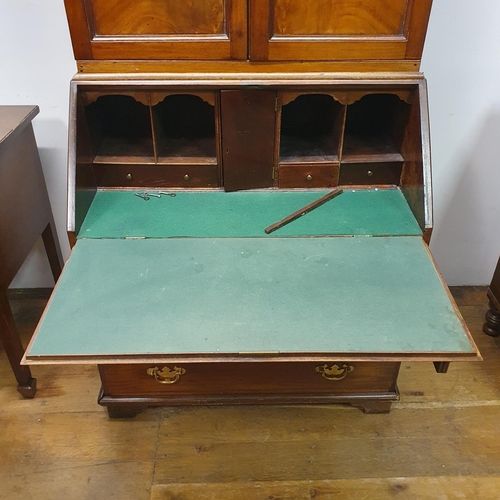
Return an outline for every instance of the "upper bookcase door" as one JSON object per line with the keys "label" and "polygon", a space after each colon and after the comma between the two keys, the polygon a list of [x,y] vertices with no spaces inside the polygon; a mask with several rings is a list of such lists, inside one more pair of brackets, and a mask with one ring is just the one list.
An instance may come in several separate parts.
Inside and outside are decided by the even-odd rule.
{"label": "upper bookcase door", "polygon": [[247,0],[137,0],[64,0],[71,33],[76,60],[116,60],[217,59],[247,59]]}
{"label": "upper bookcase door", "polygon": [[250,59],[260,61],[301,60],[417,60],[421,57],[432,0],[254,0],[250,0]]}

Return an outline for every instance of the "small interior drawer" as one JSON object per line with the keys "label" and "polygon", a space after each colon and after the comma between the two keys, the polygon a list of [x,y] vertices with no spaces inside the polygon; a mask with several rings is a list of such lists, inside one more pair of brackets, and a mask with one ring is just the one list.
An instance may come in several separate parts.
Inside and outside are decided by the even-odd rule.
{"label": "small interior drawer", "polygon": [[183,188],[216,187],[219,185],[217,172],[217,165],[165,165],[151,164],[147,165],[127,164],[94,164],[94,170],[98,187],[168,187]]}
{"label": "small interior drawer", "polygon": [[306,188],[333,187],[338,185],[339,169],[339,164],[314,165],[300,164],[282,165],[279,168],[279,188]]}
{"label": "small interior drawer", "polygon": [[229,362],[225,363],[160,363],[128,365],[99,365],[105,393],[112,396],[159,396],[167,394],[178,395],[253,394],[287,393],[294,394],[317,393],[344,394],[356,391],[366,393],[388,391],[394,386],[399,369],[399,363],[357,362],[283,362],[279,363],[261,362],[244,363]]}
{"label": "small interior drawer", "polygon": [[342,163],[340,170],[340,179],[339,183],[342,185],[399,185],[403,163],[401,162],[378,162],[376,163]]}

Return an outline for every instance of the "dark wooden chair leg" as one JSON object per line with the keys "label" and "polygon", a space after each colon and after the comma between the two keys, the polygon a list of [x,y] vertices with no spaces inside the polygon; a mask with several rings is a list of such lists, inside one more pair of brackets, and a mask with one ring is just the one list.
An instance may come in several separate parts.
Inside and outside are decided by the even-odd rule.
{"label": "dark wooden chair leg", "polygon": [[55,283],[57,281],[62,271],[63,265],[64,263],[60,246],[57,240],[57,234],[55,228],[55,224],[53,220],[51,220],[42,233],[42,237],[45,248]]}
{"label": "dark wooden chair leg", "polygon": [[487,312],[485,316],[486,322],[483,326],[483,332],[489,336],[496,337],[500,335],[500,310],[497,309],[494,303],[490,299],[489,304],[490,309]]}
{"label": "dark wooden chair leg", "polygon": [[20,340],[12,313],[5,291],[0,291],[0,339],[3,345],[15,376],[18,383],[17,389],[25,398],[34,398],[36,391],[36,380],[32,376],[29,367],[19,365],[24,354],[24,349]]}

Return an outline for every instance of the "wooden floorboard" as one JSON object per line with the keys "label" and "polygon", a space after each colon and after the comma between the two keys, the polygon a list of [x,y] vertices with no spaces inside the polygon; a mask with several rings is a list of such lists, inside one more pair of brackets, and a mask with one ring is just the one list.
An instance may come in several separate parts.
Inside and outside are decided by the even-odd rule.
{"label": "wooden floorboard", "polygon": [[[123,500],[294,499],[425,499],[500,498],[500,340],[483,335],[482,329],[487,303],[484,287],[461,287],[453,291],[463,315],[484,358],[483,362],[452,363],[447,374],[436,374],[432,363],[403,363],[399,379],[400,399],[389,415],[366,415],[351,406],[290,406],[198,407],[149,409],[132,420],[109,420],[104,409],[96,404],[100,381],[95,367],[88,366],[36,366],[32,371],[39,381],[36,399],[26,400],[17,393],[15,381],[4,353],[0,352],[0,499],[119,499]],[[11,299],[21,336],[27,342],[44,307],[45,299],[20,297]]]}
{"label": "wooden floorboard", "polygon": [[151,500],[231,500],[235,499],[254,500],[314,500],[336,500],[340,499],[359,500],[382,500],[396,498],[400,500],[434,500],[497,499],[500,491],[500,477],[470,477],[425,477],[374,479],[350,479],[327,481],[291,481],[269,482],[193,484],[186,486],[185,484],[157,485],[153,487]]}

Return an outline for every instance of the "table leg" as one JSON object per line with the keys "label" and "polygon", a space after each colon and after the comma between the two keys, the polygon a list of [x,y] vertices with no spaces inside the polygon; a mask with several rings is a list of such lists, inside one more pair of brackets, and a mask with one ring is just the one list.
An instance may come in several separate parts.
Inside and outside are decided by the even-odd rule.
{"label": "table leg", "polygon": [[25,398],[34,398],[36,391],[36,380],[32,376],[29,367],[19,365],[24,354],[24,350],[17,330],[9,303],[4,289],[0,293],[0,340],[3,345],[15,376],[18,383],[17,389]]}
{"label": "table leg", "polygon": [[500,336],[500,309],[499,311],[490,299],[489,304],[490,308],[487,312],[485,316],[486,322],[483,327],[483,332],[490,336],[495,337]]}
{"label": "table leg", "polygon": [[450,362],[446,362],[441,361],[437,362],[434,362],[434,366],[436,371],[436,373],[447,373],[447,372],[449,368]]}
{"label": "table leg", "polygon": [[55,228],[55,223],[51,217],[51,220],[42,233],[42,237],[45,248],[55,283],[57,281],[62,271],[63,263],[63,259],[59,243],[56,239],[57,235]]}

